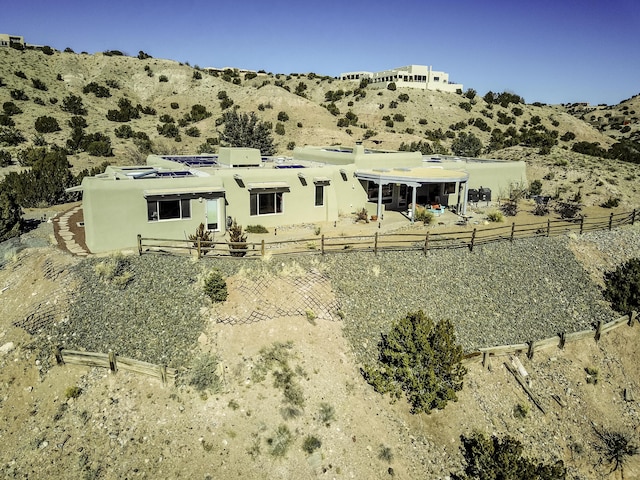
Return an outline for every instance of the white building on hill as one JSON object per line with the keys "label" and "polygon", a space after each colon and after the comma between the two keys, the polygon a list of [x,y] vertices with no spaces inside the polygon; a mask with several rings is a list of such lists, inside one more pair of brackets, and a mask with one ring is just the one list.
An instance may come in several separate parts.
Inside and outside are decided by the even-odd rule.
{"label": "white building on hill", "polygon": [[362,71],[341,73],[340,78],[342,80],[360,81],[363,78],[368,80],[372,86],[377,86],[381,88],[386,88],[391,82],[395,83],[397,88],[415,88],[427,90],[435,90],[454,93],[463,90],[463,84],[450,83],[448,73],[440,71],[434,71],[431,66],[415,65],[401,67],[377,72],[368,72]]}

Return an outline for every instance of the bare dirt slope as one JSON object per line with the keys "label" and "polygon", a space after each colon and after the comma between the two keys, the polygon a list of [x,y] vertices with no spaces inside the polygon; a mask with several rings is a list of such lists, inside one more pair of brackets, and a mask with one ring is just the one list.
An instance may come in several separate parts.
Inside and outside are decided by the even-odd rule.
{"label": "bare dirt slope", "polygon": [[[373,391],[363,380],[342,332],[342,321],[329,315],[310,315],[306,309],[310,304],[316,313],[336,299],[322,279],[295,268],[284,269],[279,276],[255,278],[249,265],[228,280],[229,301],[217,306],[203,306],[207,322],[194,349],[219,356],[220,391],[200,393],[190,386],[162,386],[159,381],[122,371],[114,375],[100,369],[72,366],[55,367],[42,375],[34,338],[12,324],[24,318],[38,304],[63,300],[61,282],[72,290],[72,282],[64,283],[66,267],[77,260],[51,247],[24,250],[0,269],[0,345],[14,344],[13,349],[0,355],[0,472],[7,478],[238,478],[443,478],[460,469],[459,436],[477,430],[489,434],[511,434],[525,444],[525,451],[547,461],[564,459],[571,478],[603,479],[610,468],[594,450],[594,427],[629,432],[637,439],[640,369],[634,355],[640,327],[623,327],[605,335],[597,345],[592,339],[537,353],[532,361],[520,357],[530,376],[532,388],[541,398],[547,414],[539,412],[503,365],[505,357],[492,358],[489,370],[472,361],[459,401],[429,415],[411,415],[404,401],[393,403]],[[599,245],[575,238],[571,241],[579,259],[593,273],[621,262],[614,247],[604,252]],[[634,456],[625,468],[625,479],[640,476],[640,460]],[[597,384],[587,383],[586,367],[598,370]],[[513,411],[519,404],[528,412],[525,418],[516,418]],[[82,389],[78,398],[68,398],[70,386]],[[310,454],[310,437],[320,441]],[[255,311],[265,314],[261,321],[250,315]],[[234,324],[218,323],[218,319],[233,319]],[[624,390],[636,396],[625,400]]]}

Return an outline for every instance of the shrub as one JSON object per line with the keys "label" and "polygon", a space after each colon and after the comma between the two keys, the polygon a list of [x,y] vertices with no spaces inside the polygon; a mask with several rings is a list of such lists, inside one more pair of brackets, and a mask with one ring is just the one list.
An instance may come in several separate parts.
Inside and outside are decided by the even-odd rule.
{"label": "shrub", "polygon": [[205,280],[204,286],[204,290],[214,303],[222,302],[226,301],[228,294],[226,281],[219,270],[213,270]]}
{"label": "shrub", "polygon": [[224,98],[220,103],[220,106],[221,110],[225,110],[231,107],[234,103],[235,102],[231,99],[227,97],[228,98]]}
{"label": "shrub", "polygon": [[246,241],[247,238],[243,231],[242,226],[237,224],[236,219],[233,219],[232,224],[229,230],[229,247],[230,255],[236,257],[241,257],[246,255],[247,244]]}
{"label": "shrub", "polygon": [[558,202],[556,206],[555,211],[559,214],[562,219],[571,219],[576,217],[580,212],[582,208],[580,204],[569,202]]}
{"label": "shrub", "polygon": [[107,87],[99,85],[95,82],[91,82],[83,87],[83,93],[87,94],[88,93],[94,93],[96,97],[101,98],[106,98],[111,97],[111,92]]}
{"label": "shrub", "polygon": [[459,102],[459,107],[468,112],[470,112],[472,108],[472,107],[471,103],[467,102],[461,102],[460,104]]}
{"label": "shrub", "polygon": [[465,464],[463,474],[452,474],[452,480],[487,480],[492,479],[545,480],[564,480],[566,476],[566,469],[561,459],[552,465],[543,463],[537,458],[523,458],[523,447],[519,441],[508,435],[501,439],[494,435],[489,438],[482,433],[474,432],[469,436],[461,435],[461,449]]}
{"label": "shrub", "polygon": [[361,221],[363,221],[367,223],[369,222],[368,212],[365,208],[361,208],[363,209],[357,211],[355,220],[356,222]]}
{"label": "shrub", "polygon": [[0,144],[4,144],[8,146],[15,146],[26,141],[25,137],[24,137],[20,131],[11,126],[2,126],[0,129]]}
{"label": "shrub", "polygon": [[306,453],[311,454],[316,450],[321,447],[322,443],[318,438],[312,435],[308,435],[303,442],[302,448]]}
{"label": "shrub", "polygon": [[391,91],[395,91],[397,88],[395,82],[391,82],[387,85],[387,89]]}
{"label": "shrub", "polygon": [[278,121],[282,121],[282,122],[290,120],[289,119],[289,117],[287,113],[283,111],[282,111],[280,112],[279,112],[277,117]]}
{"label": "shrub", "polygon": [[0,167],[5,167],[10,165],[12,160],[11,154],[7,151],[3,150],[0,150]]}
{"label": "shrub", "polygon": [[293,440],[293,436],[288,427],[284,424],[281,424],[276,430],[274,434],[267,439],[267,442],[269,446],[269,453],[275,457],[281,457],[285,455]]}
{"label": "shrub", "polygon": [[398,96],[398,100],[405,103],[409,101],[409,95],[405,93],[403,93]]}
{"label": "shrub", "polygon": [[536,179],[531,182],[529,186],[529,194],[532,196],[537,196],[541,194],[542,190],[542,183],[541,181]]}
{"label": "shrub", "polygon": [[606,201],[600,204],[600,207],[605,208],[615,208],[619,206],[620,200],[619,198],[615,197],[615,198],[610,196]]}
{"label": "shrub", "polygon": [[217,373],[218,364],[219,362],[217,357],[209,354],[204,354],[197,358],[196,358],[191,367],[187,383],[195,388],[198,392],[204,392],[208,390],[214,393],[220,391],[222,385],[222,381]]}
{"label": "shrub", "polygon": [[25,94],[23,90],[15,89],[14,89],[10,91],[10,95],[12,99],[22,101],[28,101],[29,97]]}
{"label": "shrub", "polygon": [[435,220],[435,214],[431,212],[426,208],[422,206],[417,205],[415,209],[415,221],[420,221],[427,225],[432,224]]}
{"label": "shrub", "polygon": [[63,111],[70,113],[73,115],[87,115],[87,111],[83,104],[82,97],[71,94],[64,98],[61,107]]}
{"label": "shrub", "polygon": [[483,145],[480,139],[472,133],[460,132],[457,138],[452,142],[451,147],[452,152],[456,155],[468,157],[476,157],[483,151]]}
{"label": "shrub", "polygon": [[22,111],[15,103],[8,101],[3,103],[3,110],[5,114],[5,115],[10,116],[23,113],[22,112]]}
{"label": "shrub", "polygon": [[277,122],[275,128],[275,133],[279,135],[285,135],[285,128],[283,123]]}
{"label": "shrub", "polygon": [[61,129],[56,119],[52,117],[46,116],[41,116],[36,119],[35,124],[35,128],[37,132],[42,133],[49,133],[54,132],[62,130]]}
{"label": "shrub", "polygon": [[177,138],[179,135],[179,128],[173,123],[165,123],[161,125],[157,125],[157,131],[159,134],[168,138]]}
{"label": "shrub", "polygon": [[77,386],[70,386],[72,387],[67,387],[65,390],[65,398],[67,399],[71,399],[71,398],[75,399],[79,397],[80,396],[82,392],[82,388],[81,388]]}
{"label": "shrub", "polygon": [[197,127],[193,126],[186,129],[185,130],[185,134],[191,137],[199,137],[201,134],[200,130]]}
{"label": "shrub", "polygon": [[160,75],[159,80],[159,82],[164,83],[168,82],[169,80],[167,76],[165,75]]}
{"label": "shrub", "polygon": [[94,266],[94,273],[104,282],[115,286],[118,288],[123,289],[133,280],[133,273],[131,270],[131,259],[128,257],[120,253],[115,253]]}
{"label": "shrub", "polygon": [[612,466],[611,473],[620,469],[624,479],[624,466],[630,457],[637,455],[640,451],[639,447],[633,440],[633,435],[630,433],[604,429],[598,430],[594,425],[593,427],[597,440],[594,445],[595,450],[602,456],[599,464],[604,461]]}
{"label": "shrub", "polygon": [[380,393],[389,393],[396,398],[404,394],[411,405],[412,413],[430,413],[433,408],[441,409],[445,407],[448,401],[457,399],[456,392],[462,389],[466,369],[461,364],[463,352],[461,346],[456,343],[452,322],[443,320],[436,324],[420,310],[406,315],[406,317],[394,322],[389,332],[383,335],[378,345],[379,360],[375,366],[367,366],[362,369],[363,377]]}
{"label": "shrub", "polygon": [[623,264],[618,266],[616,270],[607,272],[604,277],[605,283],[604,298],[609,301],[615,310],[624,314],[630,314],[633,310],[640,311],[640,258],[632,258]]}
{"label": "shrub", "polygon": [[128,125],[127,126],[126,124],[121,126],[114,129],[114,133],[117,138],[121,138],[126,139],[133,137],[134,133],[132,128]]}
{"label": "shrub", "polygon": [[328,427],[335,418],[335,409],[329,404],[325,402],[321,402],[318,417],[318,421]]}
{"label": "shrub", "polygon": [[269,233],[268,229],[262,225],[248,225],[245,230],[247,233],[256,234],[264,234]]}
{"label": "shrub", "polygon": [[46,85],[46,84],[39,79],[35,78],[32,78],[31,80],[34,88],[43,91],[47,91],[48,89]]}
{"label": "shrub", "polygon": [[201,254],[206,255],[210,250],[214,248],[213,241],[213,233],[205,228],[204,223],[200,223],[194,234],[190,234],[188,237],[189,240],[193,242],[193,247],[196,248],[199,246],[204,249]]}
{"label": "shrub", "polygon": [[13,127],[15,127],[15,123],[13,119],[9,116],[5,114],[0,114],[0,126]]}
{"label": "shrub", "polygon": [[35,97],[33,100],[35,104],[42,105],[40,106],[45,106],[45,102],[39,97]]}
{"label": "shrub", "polygon": [[498,211],[494,211],[487,214],[487,217],[488,221],[493,222],[503,222],[504,220],[504,216],[502,212]]}
{"label": "shrub", "polygon": [[287,149],[291,151],[295,149],[296,143],[293,141],[287,143]]}
{"label": "shrub", "polygon": [[397,113],[393,116],[394,123],[395,122],[404,122],[405,120],[405,119],[404,115]]}
{"label": "shrub", "polygon": [[393,461],[394,456],[391,448],[387,446],[383,445],[380,445],[380,448],[378,454],[378,458],[383,461],[387,461],[385,462],[390,463]]}
{"label": "shrub", "polygon": [[26,80],[27,78],[26,74],[22,71],[14,71],[15,75],[18,76],[18,77]]}
{"label": "shrub", "polygon": [[198,80],[202,79],[202,74],[198,70],[194,70],[192,77],[194,80]]}
{"label": "shrub", "polygon": [[179,104],[176,102],[171,102],[170,107],[173,109],[177,109],[179,108]]}

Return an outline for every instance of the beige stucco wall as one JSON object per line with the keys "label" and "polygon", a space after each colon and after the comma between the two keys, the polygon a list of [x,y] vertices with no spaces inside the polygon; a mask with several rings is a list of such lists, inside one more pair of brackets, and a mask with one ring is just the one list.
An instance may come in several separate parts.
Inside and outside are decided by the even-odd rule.
{"label": "beige stucco wall", "polygon": [[[134,179],[124,173],[135,174],[137,170],[124,167],[109,167],[103,176],[84,178],[82,185],[86,241],[90,250],[95,253],[113,250],[136,248],[138,234],[148,238],[181,239],[194,232],[200,223],[205,223],[207,198],[221,198],[218,239],[223,236],[226,215],[231,216],[242,226],[262,225],[270,229],[281,226],[332,221],[366,207],[372,215],[377,206],[367,200],[366,183],[361,182],[356,176],[368,175],[389,177],[396,183],[424,177],[442,189],[436,180],[439,171],[443,182],[464,181],[469,173],[468,188],[491,188],[493,199],[506,196],[512,187],[526,184],[525,162],[510,162],[455,160],[443,160],[436,165],[424,164],[419,152],[366,153],[360,144],[347,153],[322,152],[315,158],[327,160],[326,164],[314,163],[302,168],[272,168],[274,164],[261,163],[262,167],[198,168],[196,176]],[[190,199],[191,218],[151,221],[147,217],[147,196],[176,199],[177,192]],[[250,197],[252,192],[268,192],[283,191],[283,212],[261,215],[250,215]],[[149,165],[185,169],[174,162],[153,155],[148,158]],[[324,205],[315,207],[315,182],[324,184]],[[455,205],[458,199],[458,183],[455,193],[442,197],[442,204]],[[451,180],[451,175],[463,175],[464,179]],[[301,155],[310,154],[308,149],[302,149]]]}

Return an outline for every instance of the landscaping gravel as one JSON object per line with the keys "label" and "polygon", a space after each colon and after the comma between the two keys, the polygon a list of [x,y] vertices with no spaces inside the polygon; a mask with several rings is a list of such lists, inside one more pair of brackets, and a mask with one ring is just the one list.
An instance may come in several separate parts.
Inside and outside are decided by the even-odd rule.
{"label": "landscaping gravel", "polygon": [[[468,352],[483,347],[520,343],[547,338],[562,332],[573,332],[595,327],[598,321],[607,322],[619,317],[602,298],[602,293],[568,247],[569,237],[537,238],[479,246],[472,253],[465,249],[430,251],[426,256],[417,252],[382,252],[376,257],[370,253],[355,253],[324,257],[323,265],[342,304],[345,316],[344,329],[358,361],[367,363],[375,358],[381,333],[388,331],[393,320],[420,309],[435,320],[451,319],[455,326],[458,340]],[[616,245],[624,252],[618,252],[621,262],[633,256],[640,256],[640,231],[637,227],[607,232],[593,232],[580,237],[579,241]]]}
{"label": "landscaping gravel", "polygon": [[[67,321],[60,323],[49,332],[51,341],[65,347],[105,352],[111,349],[120,355],[176,367],[186,365],[204,325],[200,309],[206,302],[198,278],[215,267],[228,277],[243,268],[247,272],[264,270],[275,274],[294,263],[305,269],[315,268],[327,275],[339,300],[344,320],[344,332],[351,344],[357,361],[364,363],[374,360],[381,333],[388,331],[392,321],[420,308],[435,320],[451,319],[455,326],[458,340],[465,350],[544,339],[562,332],[572,332],[592,328],[598,321],[607,322],[619,317],[602,298],[601,292],[570,250],[568,237],[540,238],[477,246],[473,252],[463,249],[416,252],[347,253],[322,256],[274,257],[268,262],[216,258],[197,261],[182,257],[151,255],[129,257],[127,270],[134,276],[124,289],[101,278],[96,266],[105,259],[92,258],[81,261],[73,271],[79,282]],[[618,254],[624,259],[640,255],[640,228],[629,228],[606,232],[587,233],[576,240],[600,245],[605,249],[622,249]]]}

